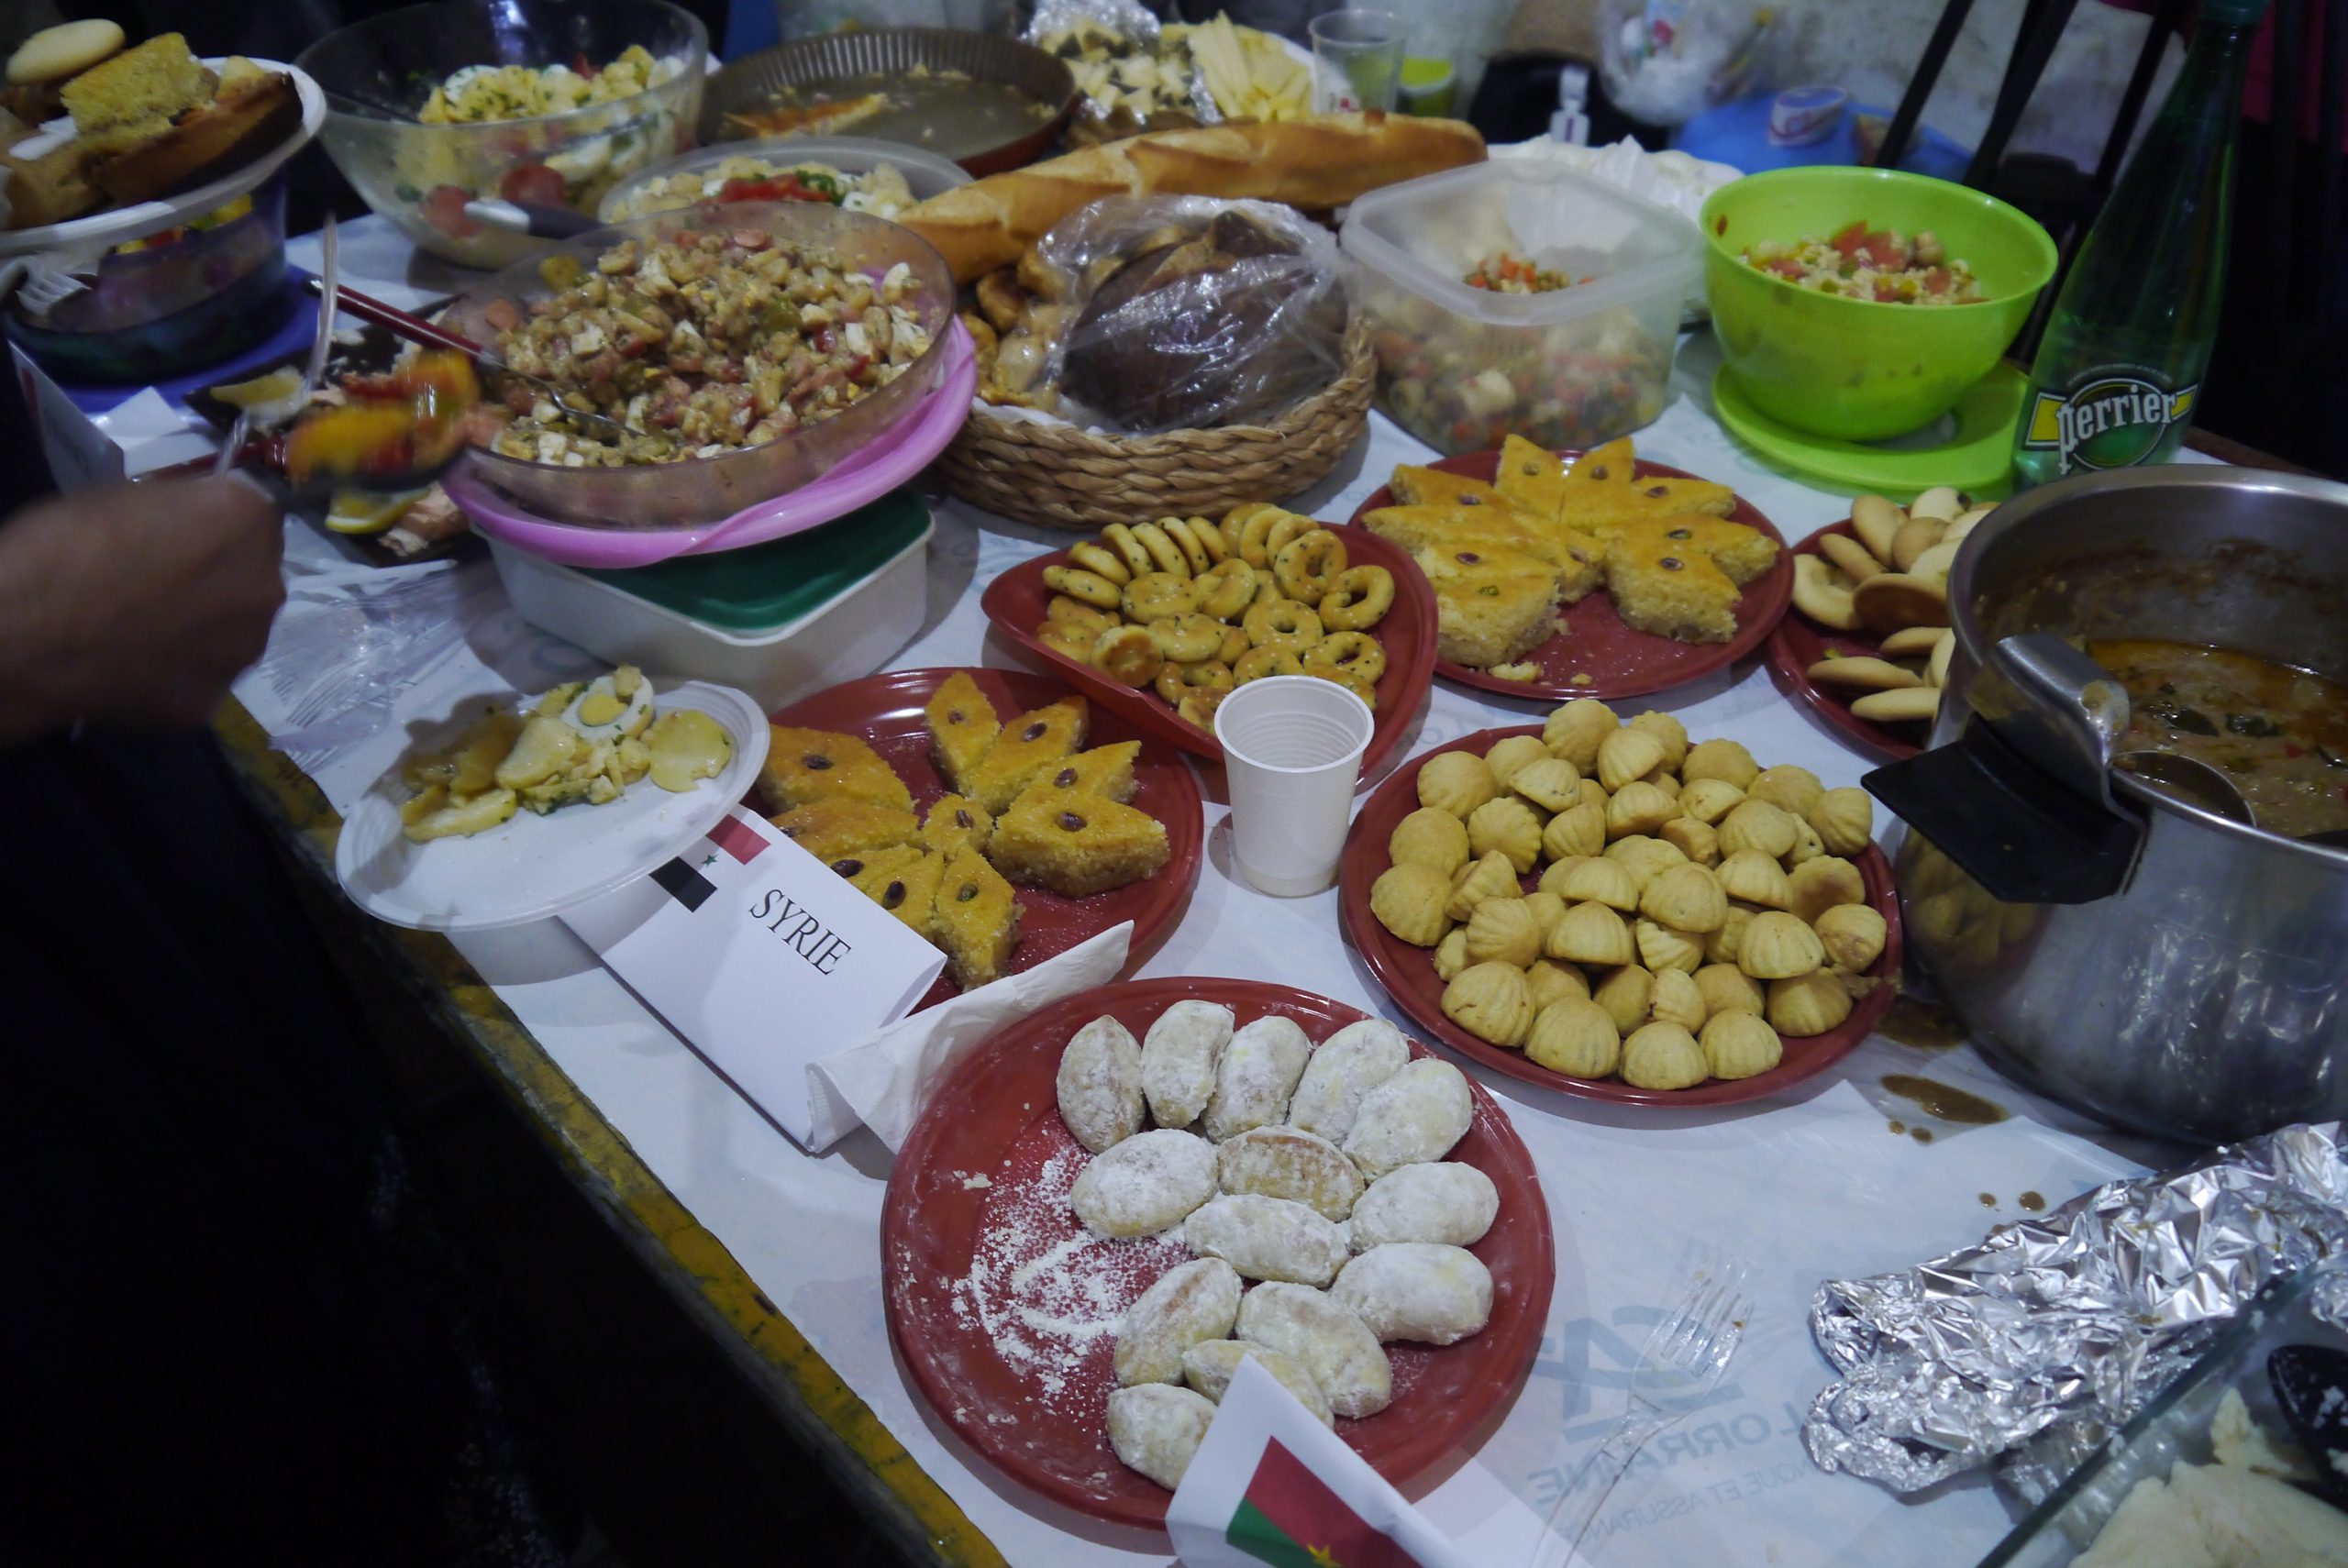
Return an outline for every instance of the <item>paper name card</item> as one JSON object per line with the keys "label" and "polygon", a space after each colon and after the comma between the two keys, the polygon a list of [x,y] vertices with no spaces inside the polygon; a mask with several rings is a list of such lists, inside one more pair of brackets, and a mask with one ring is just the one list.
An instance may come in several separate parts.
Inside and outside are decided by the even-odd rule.
{"label": "paper name card", "polygon": [[631,989],[792,1137],[805,1145],[813,1132],[807,1066],[908,1014],[945,966],[943,955],[819,860],[751,812],[737,808],[693,849],[637,882],[567,912],[562,918]]}

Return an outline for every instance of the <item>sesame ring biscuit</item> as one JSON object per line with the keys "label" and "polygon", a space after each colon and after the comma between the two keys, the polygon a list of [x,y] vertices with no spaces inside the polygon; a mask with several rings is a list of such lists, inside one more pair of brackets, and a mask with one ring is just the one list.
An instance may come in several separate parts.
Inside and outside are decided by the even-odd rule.
{"label": "sesame ring biscuit", "polygon": [[1208,554],[1211,565],[1230,558],[1233,552],[1223,533],[1214,522],[1203,516],[1192,516],[1182,520],[1186,528]]}
{"label": "sesame ring biscuit", "polygon": [[1327,635],[1302,657],[1309,674],[1326,668],[1352,675],[1373,686],[1381,677],[1388,662],[1382,646],[1377,639],[1358,631],[1342,631]]}
{"label": "sesame ring biscuit", "polygon": [[1375,712],[1377,705],[1375,688],[1371,682],[1346,669],[1321,665],[1306,664],[1301,672],[1306,676],[1329,681],[1346,687]]}
{"label": "sesame ring biscuit", "polygon": [[1177,708],[1178,715],[1186,722],[1212,734],[1214,712],[1228,694],[1226,690],[1193,690],[1181,698]]}
{"label": "sesame ring biscuit", "polygon": [[1186,664],[1211,658],[1222,643],[1223,624],[1206,614],[1194,612],[1179,617],[1151,621],[1146,628],[1167,661]]}
{"label": "sesame ring biscuit", "polygon": [[1217,660],[1234,666],[1253,646],[1243,625],[1235,624],[1227,627],[1215,655]]}
{"label": "sesame ring biscuit", "polygon": [[1257,648],[1272,647],[1298,655],[1321,641],[1323,631],[1317,614],[1310,606],[1288,599],[1256,604],[1248,611],[1243,622],[1251,644]]}
{"label": "sesame ring biscuit", "polygon": [[1103,633],[1094,646],[1092,662],[1102,673],[1123,684],[1138,689],[1151,684],[1166,662],[1146,627],[1129,625],[1115,627]]}
{"label": "sesame ring biscuit", "polygon": [[1162,619],[1171,619],[1192,613],[1197,607],[1196,591],[1190,580],[1168,573],[1153,571],[1137,576],[1123,590],[1122,607],[1128,620],[1142,624]]}
{"label": "sesame ring biscuit", "polygon": [[1255,600],[1259,579],[1257,571],[1240,558],[1226,558],[1197,579],[1201,610],[1221,621],[1232,621],[1242,615]]}
{"label": "sesame ring biscuit", "polygon": [[1169,539],[1184,559],[1191,576],[1201,576],[1214,564],[1214,559],[1183,519],[1168,516],[1158,520],[1156,525]]}
{"label": "sesame ring biscuit", "polygon": [[1098,574],[1082,569],[1054,565],[1044,569],[1043,577],[1047,587],[1100,609],[1115,610],[1122,602],[1119,585]]}
{"label": "sesame ring biscuit", "polygon": [[1225,516],[1224,528],[1226,540],[1233,539],[1235,527],[1237,552],[1247,563],[1260,569],[1268,569],[1271,552],[1268,538],[1273,527],[1295,516],[1275,505],[1245,502]]}
{"label": "sesame ring biscuit", "polygon": [[1291,513],[1283,513],[1281,517],[1274,521],[1266,533],[1265,541],[1268,558],[1276,558],[1279,551],[1295,539],[1304,535],[1319,530],[1319,525],[1314,520]]}
{"label": "sesame ring biscuit", "polygon": [[1130,575],[1137,576],[1157,569],[1154,559],[1127,526],[1121,524],[1112,524],[1102,530],[1102,541],[1124,562]]}
{"label": "sesame ring biscuit", "polygon": [[1133,536],[1148,553],[1157,569],[1186,579],[1195,574],[1188,558],[1157,523],[1144,523],[1132,526]]}
{"label": "sesame ring biscuit", "polygon": [[1235,685],[1235,678],[1231,667],[1220,660],[1213,658],[1191,662],[1167,664],[1156,678],[1155,688],[1158,695],[1170,703],[1179,705],[1186,695],[1195,691],[1226,691]]}
{"label": "sesame ring biscuit", "polygon": [[1115,553],[1092,541],[1085,541],[1070,547],[1069,552],[1069,562],[1083,569],[1090,570],[1121,587],[1135,575]]}
{"label": "sesame ring biscuit", "polygon": [[1266,646],[1251,649],[1234,668],[1235,682],[1239,684],[1271,676],[1292,676],[1306,673],[1294,650],[1284,647]]}
{"label": "sesame ring biscuit", "polygon": [[1320,600],[1318,609],[1325,627],[1346,631],[1364,631],[1378,624],[1390,611],[1396,592],[1393,578],[1385,568],[1375,566],[1350,567],[1335,575],[1329,590]]}
{"label": "sesame ring biscuit", "polygon": [[1343,541],[1326,530],[1317,528],[1296,536],[1275,553],[1273,568],[1275,580],[1289,597],[1309,604],[1316,602],[1329,592],[1338,576],[1347,569],[1347,554]]}

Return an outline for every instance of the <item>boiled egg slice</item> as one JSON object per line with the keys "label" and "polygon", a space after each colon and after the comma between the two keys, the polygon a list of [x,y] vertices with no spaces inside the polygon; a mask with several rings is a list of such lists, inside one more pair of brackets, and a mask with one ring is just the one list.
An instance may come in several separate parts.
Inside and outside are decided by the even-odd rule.
{"label": "boiled egg slice", "polygon": [[616,742],[640,734],[653,717],[653,687],[634,666],[624,666],[587,683],[563,710],[560,721],[588,741]]}

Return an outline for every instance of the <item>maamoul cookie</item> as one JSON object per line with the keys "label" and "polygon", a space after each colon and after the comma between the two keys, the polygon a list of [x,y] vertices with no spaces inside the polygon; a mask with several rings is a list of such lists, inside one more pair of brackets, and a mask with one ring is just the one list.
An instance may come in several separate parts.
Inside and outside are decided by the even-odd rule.
{"label": "maamoul cookie", "polygon": [[1373,883],[1369,901],[1373,916],[1397,939],[1421,947],[1432,946],[1442,940],[1452,923],[1446,910],[1452,900],[1451,878],[1424,861],[1400,861],[1389,867]]}
{"label": "maamoul cookie", "polygon": [[1527,1058],[1547,1068],[1574,1077],[1602,1078],[1614,1072],[1619,1062],[1621,1035],[1607,1010],[1586,997],[1563,999],[1544,1008],[1536,1017],[1523,1046]]}
{"label": "maamoul cookie", "polygon": [[1215,1149],[1204,1140],[1180,1130],[1155,1129],[1128,1137],[1090,1161],[1078,1176],[1070,1194],[1070,1205],[1078,1219],[1100,1235],[1116,1238],[1155,1234],[1181,1222],[1215,1195]]}
{"label": "maamoul cookie", "polygon": [[1235,1321],[1242,1288],[1240,1277],[1226,1262],[1213,1258],[1195,1258],[1166,1272],[1127,1309],[1117,1327],[1112,1363],[1118,1385],[1182,1382],[1184,1353],[1195,1344],[1228,1337]]}
{"label": "maamoul cookie", "polygon": [[1803,1037],[1823,1033],[1840,1025],[1849,1016],[1853,1003],[1848,991],[1835,976],[1821,968],[1797,977],[1771,981],[1765,1012],[1768,1022],[1782,1035]]}
{"label": "maamoul cookie", "polygon": [[1782,1044],[1776,1031],[1761,1016],[1746,1011],[1730,1010],[1704,1023],[1700,1042],[1713,1078],[1743,1079],[1774,1069],[1782,1059]]}
{"label": "maamoul cookie", "polygon": [[1325,1286],[1344,1264],[1348,1251],[1343,1233],[1334,1222],[1303,1203],[1252,1193],[1218,1196],[1191,1213],[1185,1220],[1182,1240],[1194,1255],[1224,1259],[1245,1278]]}
{"label": "maamoul cookie", "polygon": [[1503,853],[1496,851],[1484,856],[1460,869],[1452,880],[1445,913],[1453,920],[1469,919],[1475,906],[1489,897],[1516,897],[1522,890],[1512,860]]}
{"label": "maamoul cookie", "polygon": [[1329,1291],[1334,1301],[1354,1311],[1381,1342],[1400,1340],[1448,1346],[1482,1331],[1490,1320],[1493,1284],[1488,1267],[1464,1248],[1438,1243],[1401,1242],[1373,1246],[1346,1263]]}
{"label": "maamoul cookie", "polygon": [[1447,894],[1448,878],[1471,858],[1468,832],[1461,820],[1448,812],[1423,806],[1404,816],[1389,837],[1389,857],[1390,864],[1422,863],[1432,867],[1445,878]]}
{"label": "maamoul cookie", "polygon": [[1533,1008],[1522,968],[1507,963],[1490,962],[1471,965],[1446,985],[1440,1003],[1445,1017],[1469,1033],[1496,1045],[1512,1048],[1521,1043],[1532,1020]]}
{"label": "maamoul cookie", "polygon": [[1234,1032],[1234,1014],[1229,1007],[1198,999],[1187,999],[1171,1004],[1147,1029],[1140,1048],[1140,1086],[1152,1117],[1160,1127],[1186,1128],[1199,1118],[1212,1097],[1219,1058]]}
{"label": "maamoul cookie", "polygon": [[1177,1489],[1214,1416],[1215,1405],[1191,1388],[1154,1382],[1113,1390],[1107,1401],[1107,1423],[1112,1447],[1121,1462],[1168,1490]]}
{"label": "maamoul cookie", "polygon": [[1329,1036],[1312,1053],[1290,1102],[1289,1125],[1340,1145],[1354,1125],[1360,1103],[1371,1091],[1401,1071],[1410,1059],[1408,1041],[1397,1028],[1381,1019],[1367,1019],[1347,1025]]}
{"label": "maamoul cookie", "polygon": [[1534,906],[1527,899],[1498,897],[1481,901],[1472,912],[1466,927],[1465,956],[1470,966],[1497,961],[1523,970],[1540,957],[1546,928],[1537,918]]}
{"label": "maamoul cookie", "polygon": [[1887,941],[1888,924],[1881,913],[1862,902],[1837,905],[1820,913],[1814,927],[1830,963],[1839,968],[1855,973],[1866,971],[1881,955]]}
{"label": "maamoul cookie", "polygon": [[1342,1149],[1372,1181],[1404,1165],[1440,1160],[1466,1135],[1473,1121],[1472,1099],[1464,1075],[1448,1062],[1423,1057],[1410,1064],[1366,1097]]}
{"label": "maamoul cookie", "polygon": [[1392,1401],[1391,1365],[1374,1334],[1355,1312],[1331,1299],[1324,1292],[1299,1285],[1269,1282],[1244,1294],[1235,1330],[1236,1339],[1277,1350],[1302,1366],[1321,1387],[1334,1414],[1357,1419],[1376,1414]]}
{"label": "maamoul cookie", "polygon": [[1655,985],[1653,973],[1633,962],[1612,969],[1592,988],[1591,1000],[1606,1012],[1622,1036],[1628,1036],[1648,1020]]}
{"label": "maamoul cookie", "polygon": [[1290,1019],[1268,1015],[1241,1027],[1233,1034],[1217,1065],[1216,1087],[1202,1115],[1202,1128],[1209,1139],[1218,1142],[1252,1129],[1281,1121],[1313,1047],[1300,1026]]}
{"label": "maamoul cookie", "polygon": [[1324,1426],[1334,1426],[1334,1417],[1324,1395],[1309,1372],[1289,1356],[1268,1347],[1228,1339],[1211,1341],[1193,1345],[1182,1355],[1183,1382],[1218,1406],[1243,1360],[1253,1360],[1298,1399]]}
{"label": "maamoul cookie", "polygon": [[1437,754],[1421,767],[1416,781],[1417,795],[1423,805],[1445,811],[1465,821],[1472,812],[1499,794],[1498,780],[1483,757],[1468,752],[1455,751]]}
{"label": "maamoul cookie", "polygon": [[1667,1090],[1693,1087],[1710,1076],[1709,1063],[1696,1039],[1684,1028],[1673,1023],[1651,1022],[1633,1032],[1623,1043],[1621,1070],[1625,1081],[1638,1088]]}
{"label": "maamoul cookie", "polygon": [[1439,1162],[1405,1165],[1373,1181],[1353,1206],[1349,1240],[1357,1253],[1390,1242],[1426,1242],[1468,1247],[1481,1240],[1498,1216],[1499,1199],[1496,1187],[1484,1171],[1465,1163]]}
{"label": "maamoul cookie", "polygon": [[1223,1193],[1257,1195],[1303,1204],[1332,1222],[1347,1219],[1363,1188],[1359,1170],[1329,1140],[1292,1126],[1259,1127],[1224,1142],[1218,1149],[1218,1178]]}

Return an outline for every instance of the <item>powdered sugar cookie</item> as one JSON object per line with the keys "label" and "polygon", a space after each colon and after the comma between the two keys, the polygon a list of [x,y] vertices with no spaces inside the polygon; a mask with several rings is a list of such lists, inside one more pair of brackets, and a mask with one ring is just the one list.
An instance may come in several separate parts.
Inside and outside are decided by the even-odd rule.
{"label": "powdered sugar cookie", "polygon": [[1184,1244],[1200,1256],[1224,1259],[1245,1278],[1325,1286],[1335,1275],[1349,1254],[1345,1237],[1335,1224],[1304,1204],[1253,1193],[1218,1197],[1194,1211],[1184,1223]]}
{"label": "powdered sugar cookie", "polygon": [[1107,1401],[1107,1422],[1112,1446],[1120,1461],[1165,1488],[1176,1489],[1213,1418],[1215,1406],[1192,1389],[1164,1383],[1150,1383],[1113,1390]]}
{"label": "powdered sugar cookie", "polygon": [[1202,1258],[1180,1264],[1163,1275],[1127,1309],[1118,1327],[1113,1354],[1114,1372],[1119,1385],[1180,1382],[1184,1375],[1183,1354],[1191,1345],[1228,1336],[1235,1322],[1242,1287],[1239,1276],[1228,1264],[1218,1259]]}
{"label": "powdered sugar cookie", "polygon": [[1258,1019],[1235,1032],[1217,1064],[1215,1089],[1203,1113],[1203,1132],[1216,1143],[1251,1129],[1281,1121],[1287,1115],[1290,1100],[1312,1053],[1312,1043],[1300,1026],[1290,1019],[1276,1016]]}
{"label": "powdered sugar cookie", "polygon": [[1404,1165],[1439,1160],[1464,1137],[1472,1121],[1472,1099],[1464,1075],[1448,1062],[1424,1057],[1407,1066],[1365,1097],[1352,1128],[1342,1147],[1372,1181]]}
{"label": "powdered sugar cookie", "polygon": [[1334,1426],[1334,1418],[1325,1397],[1309,1373],[1290,1357],[1267,1347],[1227,1339],[1204,1342],[1186,1350],[1181,1360],[1184,1381],[1218,1406],[1243,1360],[1252,1358],[1302,1403],[1324,1426]]}
{"label": "powdered sugar cookie", "polygon": [[1409,1060],[1409,1043],[1399,1029],[1382,1020],[1371,1019],[1349,1024],[1332,1034],[1315,1050],[1293,1094],[1289,1111],[1289,1124],[1335,1143],[1342,1143],[1351,1129],[1360,1103],[1368,1093],[1401,1069]]}
{"label": "powdered sugar cookie", "polygon": [[1227,1006],[1197,999],[1176,1001],[1149,1027],[1141,1048],[1142,1088],[1153,1118],[1161,1127],[1186,1128],[1204,1111],[1215,1088],[1217,1064],[1234,1032],[1234,1013]]}
{"label": "powdered sugar cookie", "polygon": [[1218,1177],[1224,1193],[1258,1194],[1302,1203],[1332,1221],[1346,1219],[1364,1187],[1358,1169],[1328,1140],[1291,1127],[1259,1127],[1225,1142],[1218,1148]]}
{"label": "powdered sugar cookie", "polygon": [[1499,1201],[1496,1187],[1484,1172],[1468,1164],[1445,1162],[1403,1165],[1370,1184],[1353,1208],[1348,1237],[1357,1253],[1390,1242],[1415,1242],[1467,1247],[1482,1238],[1497,1216]]}
{"label": "powdered sugar cookie", "polygon": [[1072,1037],[1061,1055],[1056,1082],[1058,1109],[1064,1121],[1080,1144],[1097,1155],[1132,1135],[1140,1129],[1143,1109],[1141,1050],[1121,1021],[1104,1015],[1089,1022]]}
{"label": "powdered sugar cookie", "polygon": [[1215,1195],[1215,1148],[1191,1133],[1170,1130],[1153,1130],[1129,1137],[1091,1161],[1077,1177],[1070,1192],[1070,1206],[1078,1218],[1097,1233],[1113,1238],[1155,1234],[1176,1225]]}
{"label": "powdered sugar cookie", "polygon": [[1391,1365],[1375,1336],[1355,1313],[1323,1292],[1301,1285],[1274,1283],[1258,1286],[1243,1297],[1235,1336],[1279,1351],[1301,1365],[1320,1386],[1335,1414],[1357,1419],[1376,1414],[1392,1401]]}
{"label": "powdered sugar cookie", "polygon": [[1488,1268],[1471,1253],[1456,1246],[1418,1242],[1392,1242],[1368,1249],[1347,1264],[1330,1291],[1331,1299],[1351,1309],[1381,1342],[1403,1340],[1446,1346],[1480,1331],[1490,1320],[1493,1286]]}

